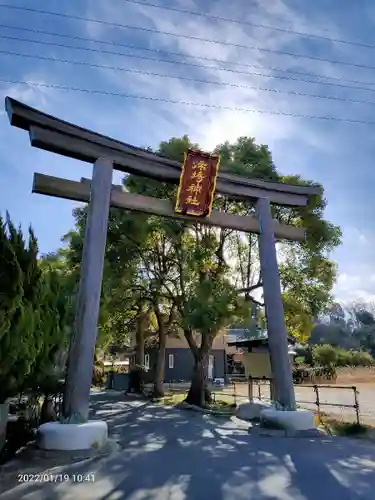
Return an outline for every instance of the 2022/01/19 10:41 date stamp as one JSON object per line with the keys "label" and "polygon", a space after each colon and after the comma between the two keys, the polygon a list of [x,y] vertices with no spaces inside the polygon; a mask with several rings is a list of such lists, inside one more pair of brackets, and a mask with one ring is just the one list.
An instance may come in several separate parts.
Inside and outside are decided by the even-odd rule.
{"label": "2022/01/19 10:41 date stamp", "polygon": [[17,478],[19,483],[43,483],[47,482],[54,483],[72,482],[77,483],[91,482],[95,482],[95,473],[51,473],[47,472],[45,473],[22,473],[18,474]]}

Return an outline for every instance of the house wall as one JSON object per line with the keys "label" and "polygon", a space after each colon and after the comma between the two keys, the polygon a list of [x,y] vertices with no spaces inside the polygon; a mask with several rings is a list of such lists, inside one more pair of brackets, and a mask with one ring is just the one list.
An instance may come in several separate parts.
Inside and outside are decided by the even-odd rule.
{"label": "house wall", "polygon": [[[176,337],[171,335],[167,337],[167,348],[182,348],[189,349],[188,343],[183,335]],[[224,331],[216,335],[214,339],[212,349],[214,350],[225,349],[227,348],[226,337],[226,332]],[[199,338],[197,338],[197,339],[199,343]]]}
{"label": "house wall", "polygon": [[[187,348],[166,347],[165,362],[165,382],[176,381],[186,381],[191,380],[192,373],[194,364],[194,360],[191,351]],[[226,368],[225,349],[213,349],[210,354],[214,359],[213,378],[225,378],[226,374]],[[144,354],[149,354],[150,358],[150,371],[154,371],[157,353],[156,349],[146,349]],[[169,367],[169,355],[173,355],[173,367]]]}

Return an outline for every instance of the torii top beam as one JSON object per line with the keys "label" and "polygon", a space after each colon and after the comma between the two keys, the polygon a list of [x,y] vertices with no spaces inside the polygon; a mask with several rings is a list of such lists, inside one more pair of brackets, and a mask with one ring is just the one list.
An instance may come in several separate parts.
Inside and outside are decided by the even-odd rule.
{"label": "torii top beam", "polygon": [[[83,128],[49,115],[7,96],[5,102],[7,112],[11,125],[29,131],[31,145],[48,151],[60,154],[83,161],[93,163],[99,158],[107,158],[113,161],[116,169],[126,172],[178,185],[182,168],[180,163],[150,152]],[[311,197],[322,193],[318,186],[304,186],[246,178],[231,174],[222,169],[219,173],[216,186],[216,192],[242,199],[252,200],[264,197],[269,199],[271,203],[283,206],[305,206]]]}

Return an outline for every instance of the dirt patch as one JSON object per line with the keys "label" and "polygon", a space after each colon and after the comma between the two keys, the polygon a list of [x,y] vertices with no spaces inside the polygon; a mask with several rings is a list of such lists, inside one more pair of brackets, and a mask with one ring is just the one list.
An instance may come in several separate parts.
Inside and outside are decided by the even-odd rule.
{"label": "dirt patch", "polygon": [[371,384],[375,383],[375,367],[345,367],[341,368],[337,368],[337,379],[336,384],[341,385]]}

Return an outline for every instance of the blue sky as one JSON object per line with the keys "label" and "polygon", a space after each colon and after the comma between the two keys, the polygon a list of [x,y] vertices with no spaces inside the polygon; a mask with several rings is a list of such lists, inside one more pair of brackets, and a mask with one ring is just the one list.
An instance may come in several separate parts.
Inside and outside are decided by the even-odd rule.
{"label": "blue sky", "polygon": [[[0,36],[21,38],[204,65],[210,68],[203,68],[10,39],[0,37],[0,79],[67,86],[240,108],[262,109],[295,114],[329,116],[362,121],[375,121],[375,105],[361,104],[270,92],[242,87],[249,86],[375,102],[374,91],[271,78],[276,75],[290,76],[298,80],[301,76],[277,72],[273,68],[314,74],[326,77],[323,81],[375,89],[375,70],[282,55],[264,51],[245,49],[226,44],[216,44],[176,37],[0,7],[1,25],[47,31],[95,40],[90,42],[1,27]],[[339,300],[375,299],[374,243],[375,125],[268,115],[210,108],[206,109],[47,88],[0,82],[0,97],[11,96],[49,113],[139,146],[155,146],[162,140],[187,134],[205,149],[211,149],[218,143],[245,135],[254,136],[259,143],[268,143],[277,167],[282,173],[296,173],[324,184],[328,201],[326,217],[343,228],[343,244],[332,256],[338,262],[340,276],[334,292]],[[243,45],[365,65],[374,65],[374,49],[189,15],[134,4],[121,0],[74,0],[41,2],[3,0],[2,4],[36,8],[89,18]],[[2,104],[0,111],[0,211],[9,210],[11,217],[25,227],[31,223],[39,239],[41,252],[53,251],[59,246],[61,236],[71,228],[74,203],[31,194],[32,176],[35,171],[73,179],[91,175],[89,165],[30,148],[27,133],[10,126]],[[370,0],[360,2],[316,0],[312,2],[273,0],[176,0],[168,2],[153,0],[154,3],[331,38],[375,45],[375,4]],[[211,85],[105,68],[69,64],[5,54],[1,51],[60,59],[200,79],[219,81],[228,85]],[[178,52],[183,55],[172,57],[143,50],[120,47],[112,43]],[[264,73],[265,77],[219,70],[224,67],[238,71]],[[197,58],[223,59],[226,63],[205,61]],[[366,85],[353,84],[342,80],[364,81]],[[248,68],[249,63],[264,69]]]}

